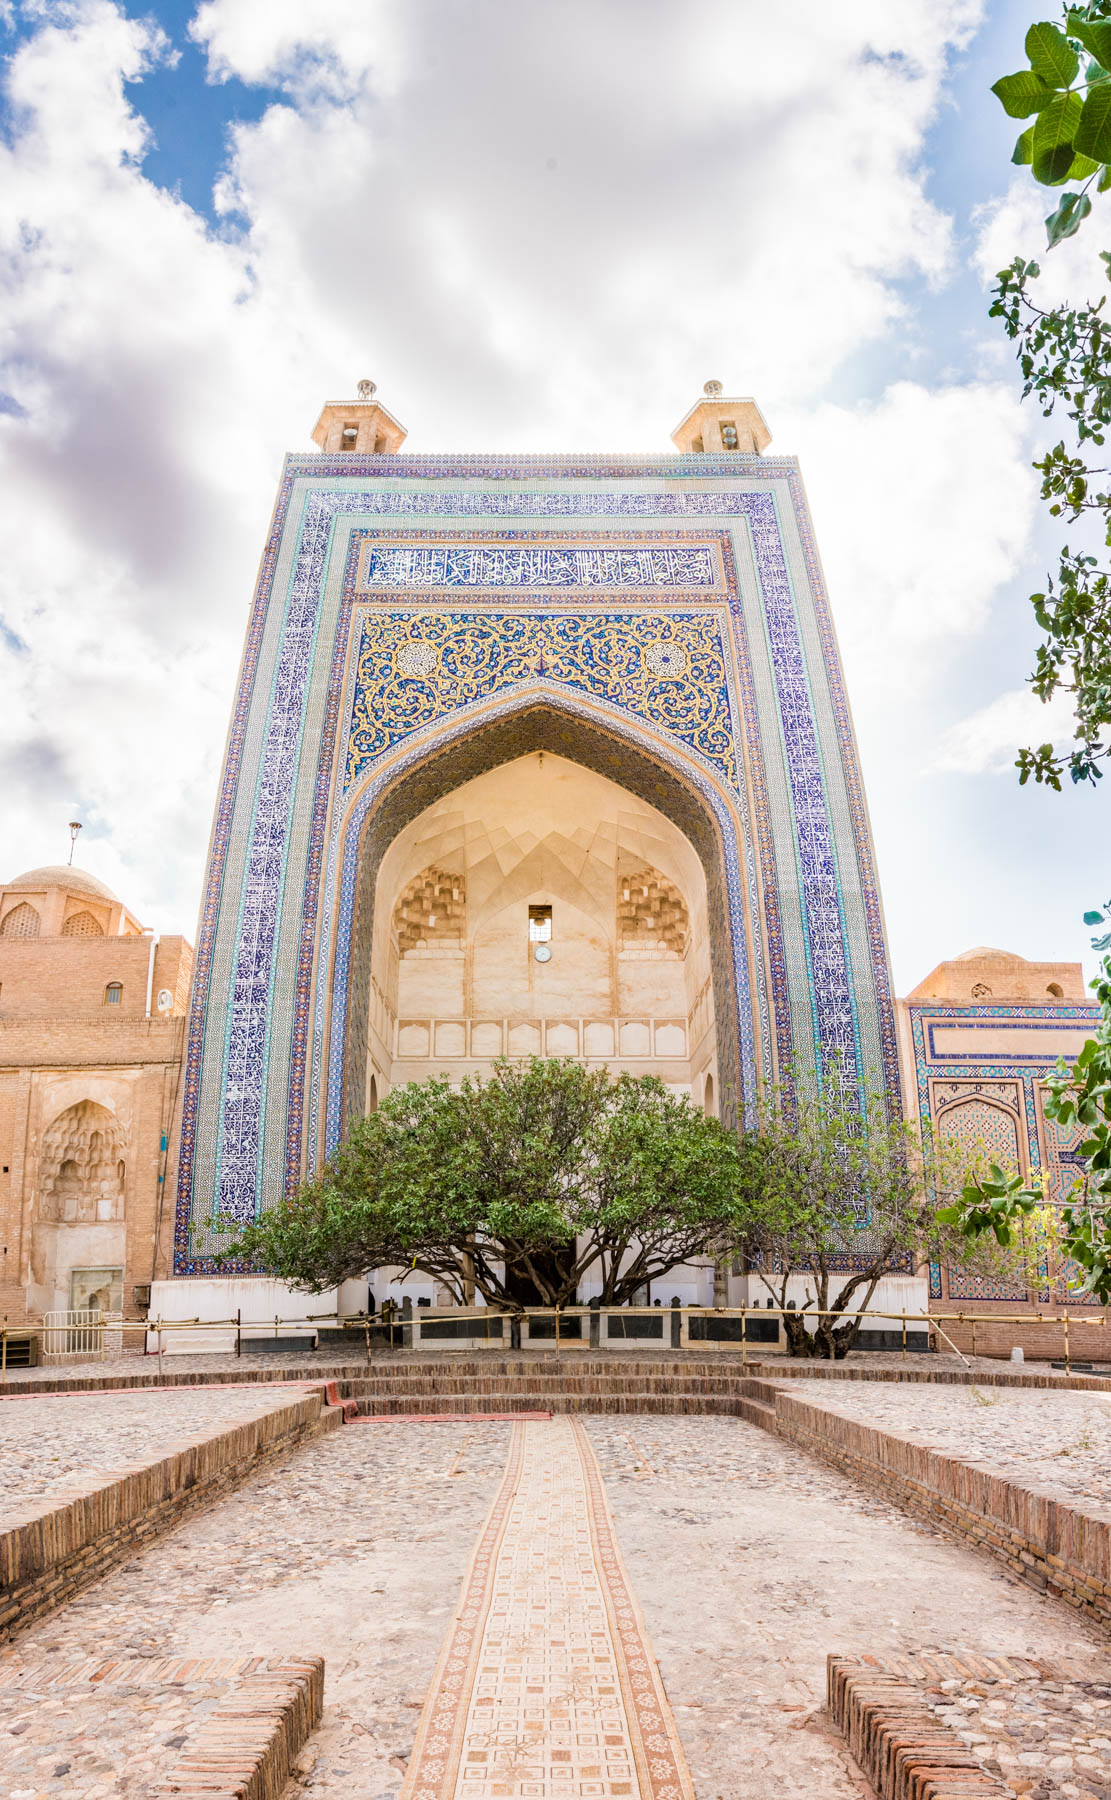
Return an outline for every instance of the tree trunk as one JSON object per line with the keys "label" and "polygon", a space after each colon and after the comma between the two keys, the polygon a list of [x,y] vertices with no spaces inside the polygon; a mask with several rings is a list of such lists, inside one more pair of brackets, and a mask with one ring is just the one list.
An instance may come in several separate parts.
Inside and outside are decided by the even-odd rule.
{"label": "tree trunk", "polygon": [[813,1354],[811,1338],[807,1328],[805,1319],[795,1311],[786,1308],[780,1313],[787,1342],[788,1354],[792,1357],[808,1357]]}

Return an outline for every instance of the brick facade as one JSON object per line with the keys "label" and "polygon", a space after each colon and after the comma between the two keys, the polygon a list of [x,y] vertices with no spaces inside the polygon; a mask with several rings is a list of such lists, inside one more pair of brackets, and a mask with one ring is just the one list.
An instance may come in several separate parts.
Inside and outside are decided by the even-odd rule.
{"label": "brick facade", "polygon": [[[82,871],[42,870],[0,889],[0,1322],[14,1327],[71,1304],[71,1294],[106,1293],[131,1317],[142,1313],[132,1290],[165,1272],[158,1237],[170,1229],[163,1197],[174,1175],[171,1149],[192,965],[192,946],[180,935],[154,938],[104,887]],[[4,935],[4,921],[20,907],[32,907],[32,935]],[[75,912],[84,920],[82,935],[63,934]]]}

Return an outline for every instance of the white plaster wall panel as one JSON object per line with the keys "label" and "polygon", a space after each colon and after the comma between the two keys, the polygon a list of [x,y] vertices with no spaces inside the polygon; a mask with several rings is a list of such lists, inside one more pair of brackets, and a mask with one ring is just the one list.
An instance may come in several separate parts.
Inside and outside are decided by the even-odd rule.
{"label": "white plaster wall panel", "polygon": [[491,1021],[483,1020],[474,1022],[471,1028],[471,1056],[478,1058],[495,1058],[503,1054],[504,1046],[504,1029],[502,1020]]}
{"label": "white plaster wall panel", "polygon": [[583,1053],[585,1057],[611,1059],[615,1054],[615,1027],[612,1021],[589,1021],[584,1024],[583,1033]]}
{"label": "white plaster wall panel", "polygon": [[655,1027],[654,1055],[659,1058],[677,1058],[686,1056],[687,1046],[685,1025],[678,1021],[657,1021]]}
{"label": "white plaster wall panel", "polygon": [[626,1020],[621,1023],[619,1031],[619,1051],[623,1058],[643,1058],[650,1057],[652,1052],[650,1023],[643,1020]]}
{"label": "white plaster wall panel", "polygon": [[398,1054],[400,1058],[425,1057],[429,1054],[430,1044],[430,1028],[427,1021],[402,1021],[399,1026],[398,1037]]}
{"label": "white plaster wall panel", "polygon": [[463,1058],[466,1054],[466,1027],[462,1021],[440,1021],[435,1023],[435,1055],[450,1058]]}

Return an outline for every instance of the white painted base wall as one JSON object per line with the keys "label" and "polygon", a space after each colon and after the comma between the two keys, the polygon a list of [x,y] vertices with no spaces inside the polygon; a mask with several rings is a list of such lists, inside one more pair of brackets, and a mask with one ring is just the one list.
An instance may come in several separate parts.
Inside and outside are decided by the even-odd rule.
{"label": "white painted base wall", "polygon": [[[153,1328],[160,1319],[172,1327],[162,1332],[163,1354],[227,1352],[236,1348],[236,1315],[241,1311],[243,1336],[310,1336],[317,1326],[306,1322],[313,1315],[336,1314],[340,1296],[335,1288],[318,1295],[295,1291],[283,1282],[257,1277],[236,1278],[203,1278],[161,1281],[153,1283],[149,1318]],[[347,1309],[353,1312],[365,1304],[366,1284],[344,1283],[343,1288],[357,1288],[360,1298]],[[157,1332],[151,1330],[147,1348],[157,1348]],[[190,1330],[171,1328],[186,1322],[197,1322]],[[321,1325],[335,1324],[335,1318],[319,1318]]]}

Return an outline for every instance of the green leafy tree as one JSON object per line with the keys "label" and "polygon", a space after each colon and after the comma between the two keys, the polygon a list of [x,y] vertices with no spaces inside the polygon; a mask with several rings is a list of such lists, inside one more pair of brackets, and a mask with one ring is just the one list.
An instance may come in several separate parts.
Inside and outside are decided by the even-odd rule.
{"label": "green leafy tree", "polygon": [[739,1227],[741,1151],[737,1136],[653,1079],[587,1069],[575,1061],[533,1059],[523,1064],[497,1063],[489,1080],[467,1079],[457,1088],[442,1077],[393,1089],[375,1112],[356,1122],[345,1142],[296,1196],[235,1233],[218,1259],[248,1258],[300,1289],[317,1292],[381,1266],[398,1265],[428,1274],[465,1305],[478,1293],[491,1305],[512,1307],[515,1276],[530,1276],[545,1305],[571,1303],[588,1273],[600,1284],[603,1304],[629,1303],[640,1288],[690,1257],[706,1253]]}
{"label": "green leafy tree", "polygon": [[[821,1094],[797,1076],[790,1088],[776,1091],[763,1102],[758,1132],[743,1140],[746,1209],[752,1218],[742,1246],[747,1259],[780,1310],[790,1355],[841,1359],[853,1347],[880,1280],[893,1267],[915,1266],[935,1234],[938,1204],[950,1197],[963,1169],[962,1152],[891,1113],[886,1094],[874,1091],[862,1103],[855,1084],[828,1082]],[[803,1277],[805,1314],[788,1300],[797,1278]]]}
{"label": "green leafy tree", "polygon": [[[1085,1043],[1072,1068],[1062,1061],[1048,1084],[1043,1104],[1046,1117],[1067,1128],[1081,1127],[1084,1133],[1078,1148],[1085,1163],[1063,1208],[1059,1228],[1059,1249],[1078,1271],[1071,1284],[1076,1295],[1105,1304],[1111,1302],[1111,953],[1110,931],[1093,939],[1093,946],[1102,952],[1101,974],[1092,984],[1103,1015],[1096,1036]],[[1045,1201],[1042,1191],[1025,1185],[1017,1173],[993,1170],[988,1178],[970,1180],[959,1199],[943,1215],[943,1222],[973,1242],[990,1236],[1004,1246]],[[1107,924],[1111,903],[1104,914],[1096,910],[1085,915],[1088,925]]]}
{"label": "green leafy tree", "polygon": [[[1036,462],[1051,515],[1072,526],[1089,519],[1111,545],[1111,499],[1106,470],[1091,454],[1102,448],[1111,416],[1111,331],[1104,316],[1105,295],[1082,306],[1039,307],[1032,287],[1041,273],[1038,263],[1018,258],[997,276],[990,310],[1016,344],[1025,397],[1035,396],[1046,418],[1061,408],[1072,426],[1070,441],[1061,440]],[[993,90],[1011,117],[1034,120],[1019,136],[1012,160],[1029,167],[1035,180],[1052,189],[1073,182],[1046,220],[1049,248],[1075,233],[1092,210],[1091,190],[1102,192],[1111,185],[1111,0],[1097,0],[1086,8],[1067,8],[1060,25],[1043,21],[1030,26],[1025,43],[1029,67],[996,82]],[[1075,720],[1073,745],[1065,752],[1048,743],[1021,749],[1017,763],[1022,784],[1031,779],[1059,790],[1066,772],[1074,783],[1098,781],[1111,750],[1111,574],[1084,544],[1076,549],[1065,543],[1044,590],[1030,596],[1042,637],[1030,683],[1043,702],[1062,692],[1070,696]]]}

